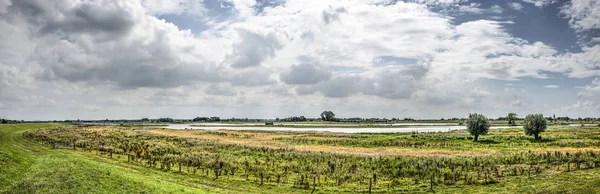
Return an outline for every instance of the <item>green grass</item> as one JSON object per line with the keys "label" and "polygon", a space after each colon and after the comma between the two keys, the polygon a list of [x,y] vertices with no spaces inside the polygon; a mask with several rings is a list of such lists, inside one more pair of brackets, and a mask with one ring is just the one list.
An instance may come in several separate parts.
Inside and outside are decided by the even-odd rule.
{"label": "green grass", "polygon": [[[0,125],[0,193],[310,193],[311,189],[296,189],[287,184],[266,183],[260,187],[254,178],[247,180],[233,176],[226,176],[216,179],[206,176],[149,167],[137,162],[128,162],[125,156],[111,158],[96,151],[83,151],[79,148],[75,151],[66,147],[59,149],[53,149],[49,146],[28,140],[23,137],[23,132],[59,126],[58,124],[20,124],[18,125]],[[448,185],[439,183],[434,186],[436,193],[600,193],[600,168],[590,168],[574,170],[567,172],[563,169],[554,171],[557,166],[550,166],[542,174],[498,177],[495,184],[454,184]],[[373,186],[373,191],[387,193],[430,193],[429,182],[423,181],[417,184],[407,178],[401,179],[399,184],[388,189],[387,183],[383,176],[380,183]],[[561,141],[589,136],[594,142],[598,136],[598,128],[578,128],[570,130],[565,128],[551,128],[544,137]],[[351,183],[340,186],[330,185],[317,188],[316,193],[346,193],[367,192],[369,182],[365,184]],[[474,143],[467,140],[452,140],[453,136],[464,137],[463,132],[451,132],[447,133],[419,133],[419,141],[438,142],[440,138],[465,145]],[[410,133],[405,134],[351,134],[366,139],[367,144],[370,141],[388,141],[395,138],[412,138]],[[518,139],[505,138],[519,135],[519,131],[515,130],[493,131],[485,139],[503,141],[530,141]],[[243,150],[235,153],[242,157],[250,157],[262,160],[265,154]],[[267,157],[275,158],[277,156],[266,154]]]}
{"label": "green grass", "polygon": [[256,186],[223,179],[216,181],[209,179],[200,179],[176,173],[165,172],[98,156],[92,153],[78,152],[62,149],[52,149],[37,143],[26,140],[22,135],[23,131],[59,126],[55,124],[20,124],[16,125],[0,125],[0,193],[245,193],[249,192],[262,193],[290,193],[284,188],[274,188],[270,185]]}

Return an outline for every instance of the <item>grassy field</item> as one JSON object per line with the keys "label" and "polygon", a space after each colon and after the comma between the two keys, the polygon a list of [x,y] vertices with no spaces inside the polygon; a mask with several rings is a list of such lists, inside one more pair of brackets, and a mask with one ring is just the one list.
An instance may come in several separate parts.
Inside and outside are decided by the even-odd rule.
{"label": "grassy field", "polygon": [[480,142],[472,142],[469,135],[463,131],[436,133],[362,133],[356,134],[320,132],[171,130],[116,126],[60,126],[52,124],[24,124],[20,125],[0,125],[0,193],[240,193],[366,193],[370,191],[376,193],[428,193],[433,191],[440,193],[600,193],[600,127],[574,127],[552,126],[543,135],[543,140],[537,143],[518,129],[491,130],[489,135],[480,137]]}
{"label": "grassy field", "polygon": [[17,125],[0,125],[0,193],[246,193],[250,192],[259,193],[272,193],[291,192],[283,188],[260,187],[250,184],[246,184],[233,180],[221,179],[217,182],[210,179],[195,178],[184,174],[167,172],[142,166],[117,159],[111,159],[89,152],[83,152],[64,149],[54,149],[23,138],[23,132],[60,126],[55,124],[21,124]]}

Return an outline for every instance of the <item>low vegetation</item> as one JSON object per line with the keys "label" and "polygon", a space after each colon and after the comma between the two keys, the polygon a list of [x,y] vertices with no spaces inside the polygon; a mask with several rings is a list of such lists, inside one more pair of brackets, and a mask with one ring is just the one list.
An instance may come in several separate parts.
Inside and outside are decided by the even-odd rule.
{"label": "low vegetation", "polygon": [[547,121],[542,114],[529,114],[531,115],[527,115],[523,123],[523,128],[525,132],[525,134],[529,135],[533,135],[535,138],[535,140],[540,140],[541,138],[540,133],[544,132],[546,130],[547,126]]}
{"label": "low vegetation", "polygon": [[478,137],[481,135],[485,135],[489,132],[490,125],[487,118],[484,115],[475,113],[474,114],[470,114],[469,117],[466,122],[467,130],[472,136],[473,134],[473,141],[478,141]]}
{"label": "low vegetation", "polygon": [[335,192],[462,192],[467,191],[488,193],[493,192],[544,192],[543,188],[553,188],[555,192],[568,191],[555,185],[570,179],[582,181],[570,189],[583,192],[590,188],[596,188],[600,183],[597,179],[583,179],[589,176],[598,176],[600,160],[600,131],[598,127],[555,127],[548,129],[544,138],[531,138],[525,135],[522,129],[489,130],[486,117],[473,114],[473,122],[467,121],[467,126],[477,126],[478,135],[489,134],[480,138],[472,137],[470,131],[455,131],[439,133],[362,133],[356,134],[316,132],[234,131],[220,130],[214,131],[145,129],[113,126],[105,127],[66,126],[52,129],[34,130],[23,133],[23,137],[55,150],[69,150],[110,160],[120,161],[126,164],[218,183],[235,183],[259,188],[300,192],[330,193]]}

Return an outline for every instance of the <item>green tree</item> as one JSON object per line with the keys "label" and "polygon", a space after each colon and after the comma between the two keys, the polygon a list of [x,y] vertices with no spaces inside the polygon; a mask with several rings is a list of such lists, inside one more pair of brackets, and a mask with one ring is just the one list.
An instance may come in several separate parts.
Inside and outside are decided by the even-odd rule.
{"label": "green tree", "polygon": [[508,123],[510,125],[514,125],[512,126],[516,125],[515,120],[516,122],[517,116],[517,114],[515,113],[509,113],[507,117]]}
{"label": "green tree", "polygon": [[481,135],[485,135],[488,133],[490,125],[488,120],[485,116],[481,114],[473,113],[474,114],[469,114],[469,117],[466,122],[467,130],[470,134],[474,136],[474,141],[478,141],[478,137]]}
{"label": "green tree", "polygon": [[525,117],[525,119],[523,123],[523,128],[526,135],[533,135],[535,138],[535,140],[540,140],[541,138],[540,133],[545,131],[547,127],[547,122],[546,118],[544,118],[543,114],[530,114]]}
{"label": "green tree", "polygon": [[142,117],[141,122],[148,122],[151,121],[147,118],[143,118]]}
{"label": "green tree", "polygon": [[323,111],[320,116],[321,116],[322,120],[325,121],[334,121],[335,119],[335,114],[331,111]]}

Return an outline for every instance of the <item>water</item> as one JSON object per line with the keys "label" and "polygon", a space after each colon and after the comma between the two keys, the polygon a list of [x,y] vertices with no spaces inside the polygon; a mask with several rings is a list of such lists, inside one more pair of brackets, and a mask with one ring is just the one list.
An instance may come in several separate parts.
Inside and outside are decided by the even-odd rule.
{"label": "water", "polygon": [[[289,122],[283,123],[275,122],[274,125],[295,126],[331,126],[333,127],[338,126],[342,127],[347,126],[456,126],[458,123],[392,123],[394,124],[384,123],[363,124],[355,123],[293,123]],[[194,123],[190,125],[205,126],[264,126],[264,123]]]}
{"label": "water", "polygon": [[[576,127],[581,126],[581,124],[569,124],[569,126]],[[585,126],[598,126],[598,124],[582,124]]]}
{"label": "water", "polygon": [[[193,127],[189,124],[171,124],[171,125],[163,127],[169,129],[188,129],[211,130],[217,130],[221,129],[230,130],[253,130],[276,131],[311,131],[334,132],[354,133],[369,132],[376,133],[383,132],[414,132],[412,131],[421,132],[443,132],[455,130],[462,130],[466,129],[466,126],[417,126],[413,127],[391,128],[379,128],[375,127],[371,128],[353,128],[335,127],[335,126],[323,128],[305,128],[283,127],[271,127],[249,126],[201,126]],[[493,126],[489,129],[521,128],[520,126]]]}

